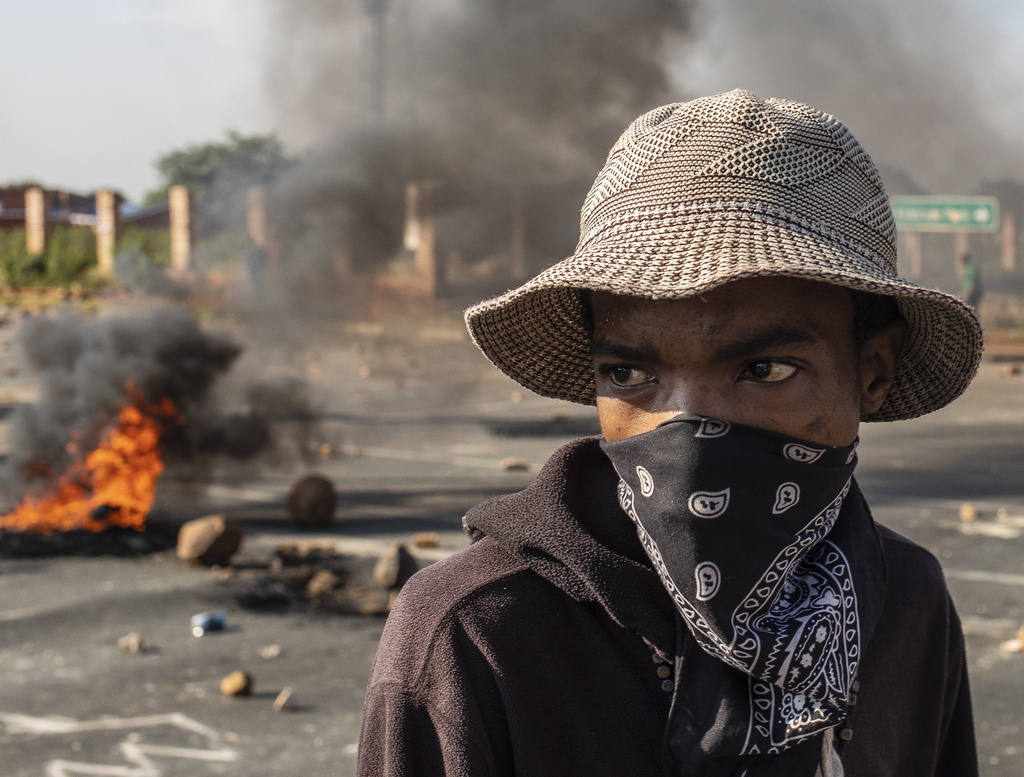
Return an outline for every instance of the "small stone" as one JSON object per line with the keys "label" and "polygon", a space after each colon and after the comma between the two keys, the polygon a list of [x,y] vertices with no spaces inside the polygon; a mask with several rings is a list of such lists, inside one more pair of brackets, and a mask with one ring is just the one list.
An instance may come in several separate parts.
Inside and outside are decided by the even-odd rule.
{"label": "small stone", "polygon": [[1015,653],[1024,652],[1024,625],[1017,632],[1016,638],[1001,643],[1000,648],[1004,652]]}
{"label": "small stone", "polygon": [[278,644],[269,644],[259,649],[259,656],[265,660],[272,660],[278,658],[282,653],[282,647]]}
{"label": "small stone", "polygon": [[286,711],[291,711],[295,710],[297,706],[296,702],[295,695],[291,688],[285,687],[278,695],[273,703],[274,710],[279,712]]}
{"label": "small stone", "polygon": [[412,538],[412,543],[414,547],[422,549],[429,548],[435,548],[439,546],[440,542],[440,537],[438,533],[431,532],[415,533]]}
{"label": "small stone", "polygon": [[367,365],[363,365],[359,367],[358,373],[361,378],[366,379],[370,377],[372,373],[371,368]]}
{"label": "small stone", "polygon": [[246,696],[251,694],[253,689],[253,678],[249,673],[242,670],[236,670],[222,679],[220,685],[220,690],[224,695],[233,696]]}
{"label": "small stone", "polygon": [[1021,374],[1024,370],[1020,364],[1007,364],[1002,367],[1000,374],[1004,376],[1016,376]]}
{"label": "small stone", "polygon": [[318,453],[321,459],[326,459],[330,458],[333,453],[333,446],[328,443],[322,443],[318,449]]}
{"label": "small stone", "polygon": [[968,522],[974,522],[978,517],[978,510],[970,503],[962,503],[959,509],[959,516],[961,521]]}
{"label": "small stone", "polygon": [[523,402],[523,396],[522,392],[518,391],[513,391],[510,396],[511,402],[517,404]]}
{"label": "small stone", "polygon": [[530,464],[526,459],[517,457],[507,457],[501,461],[501,469],[508,471],[526,471],[530,469]]}
{"label": "small stone", "polygon": [[339,586],[343,584],[343,580],[336,574],[330,570],[326,569],[321,569],[315,573],[306,585],[306,595],[312,598],[323,597],[329,595],[335,591]]}
{"label": "small stone", "polygon": [[305,528],[324,528],[332,523],[337,505],[337,494],[331,481],[321,475],[310,475],[296,482],[287,498],[287,507],[293,521],[299,526]]}
{"label": "small stone", "polygon": [[557,410],[552,412],[551,418],[556,421],[564,421],[569,420],[570,416],[569,412],[565,410]]}
{"label": "small stone", "polygon": [[241,546],[244,533],[244,529],[239,521],[222,515],[212,515],[185,522],[179,531],[177,545],[177,554],[182,560],[206,566],[226,566]]}
{"label": "small stone", "polygon": [[400,589],[417,570],[417,563],[403,543],[395,543],[387,550],[381,554],[373,570],[373,578],[383,589]]}
{"label": "small stone", "polygon": [[118,649],[125,653],[134,654],[139,654],[145,652],[145,646],[140,634],[133,632],[119,638],[117,642]]}

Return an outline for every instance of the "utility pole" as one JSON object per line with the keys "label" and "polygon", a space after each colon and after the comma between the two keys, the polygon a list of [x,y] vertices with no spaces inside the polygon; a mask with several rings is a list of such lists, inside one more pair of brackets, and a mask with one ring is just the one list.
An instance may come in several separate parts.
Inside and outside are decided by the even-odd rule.
{"label": "utility pole", "polygon": [[387,98],[387,26],[388,0],[365,0],[365,6],[370,19],[369,37],[365,59],[369,67],[367,75],[366,114],[370,126],[377,128],[383,126],[386,118]]}

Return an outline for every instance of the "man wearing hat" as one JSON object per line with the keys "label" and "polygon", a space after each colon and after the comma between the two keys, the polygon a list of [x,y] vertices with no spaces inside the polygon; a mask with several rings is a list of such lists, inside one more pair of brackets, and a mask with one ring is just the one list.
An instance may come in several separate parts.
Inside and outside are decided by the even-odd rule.
{"label": "man wearing hat", "polygon": [[956,298],[897,277],[894,221],[875,166],[843,124],[810,106],[734,92],[655,109],[636,120],[616,143],[583,206],[576,252],[519,288],[469,309],[466,318],[475,342],[498,368],[538,394],[597,406],[603,436],[571,442],[554,454],[529,489],[482,503],[464,517],[472,547],[417,574],[404,589],[386,625],[367,693],[359,755],[361,775],[613,775],[956,776],[977,774],[962,632],[938,564],[924,549],[874,522],[854,479],[859,422],[909,419],[942,407],[964,392],[981,359],[981,328],[971,309]]}

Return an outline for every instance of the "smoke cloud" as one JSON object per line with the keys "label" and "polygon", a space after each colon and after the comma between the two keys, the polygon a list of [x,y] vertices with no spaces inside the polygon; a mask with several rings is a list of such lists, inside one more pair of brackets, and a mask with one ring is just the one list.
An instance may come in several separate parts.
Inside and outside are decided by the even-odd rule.
{"label": "smoke cloud", "polygon": [[291,215],[280,222],[277,233],[303,261],[319,267],[318,282],[331,275],[339,244],[352,246],[351,264],[358,270],[383,266],[401,251],[404,186],[410,181],[430,179],[443,183],[434,206],[459,230],[464,251],[475,261],[495,252],[495,240],[508,245],[510,191],[528,186],[526,251],[534,264],[545,265],[564,256],[575,242],[579,203],[612,142],[631,119],[674,95],[668,65],[688,42],[692,5],[686,0],[480,0],[264,0],[270,10],[272,35],[267,83],[284,137],[310,148],[302,164],[276,188],[276,201],[288,204]]}
{"label": "smoke cloud", "polygon": [[[267,88],[283,138],[305,150],[302,161],[275,186],[276,234],[286,278],[278,285],[287,307],[303,312],[338,303],[340,266],[359,271],[408,266],[402,242],[405,186],[409,181],[436,180],[437,234],[458,235],[456,250],[438,249],[441,262],[451,257],[471,281],[509,263],[510,203],[521,197],[527,272],[537,271],[570,253],[576,240],[579,204],[613,140],[635,116],[662,103],[743,87],[761,94],[800,100],[833,113],[849,125],[877,162],[889,193],[984,194],[1017,193],[1006,209],[1024,208],[1015,170],[1024,169],[1024,150],[1016,137],[1024,109],[1005,97],[1022,92],[1024,76],[1011,41],[993,19],[994,0],[982,9],[961,0],[847,1],[833,0],[519,0],[262,0],[268,16]],[[488,294],[519,280],[496,273],[501,288],[479,288]]]}
{"label": "smoke cloud", "polygon": [[253,383],[247,386],[248,410],[231,414],[219,413],[212,394],[215,382],[227,372],[241,352],[241,347],[228,335],[204,331],[193,315],[183,308],[164,308],[92,321],[71,315],[27,319],[18,331],[17,344],[27,366],[40,376],[39,398],[35,404],[18,407],[11,419],[8,439],[11,452],[0,471],[0,483],[11,498],[37,484],[43,489],[66,470],[74,456],[93,450],[113,425],[134,391],[149,404],[169,397],[182,418],[167,420],[160,447],[170,463],[193,463],[200,457],[223,455],[247,460],[267,450],[273,443],[269,422],[276,413],[305,413],[304,395],[296,386],[284,391],[269,384]]}
{"label": "smoke cloud", "polygon": [[762,94],[807,102],[840,117],[863,143],[881,169],[888,189],[894,193],[971,194],[984,182],[1006,178],[1007,171],[1023,169],[1024,155],[1018,138],[1021,112],[1005,95],[1021,93],[1020,68],[1014,73],[1002,57],[1008,39],[988,12],[972,4],[943,0],[906,0],[896,3],[873,0],[851,3],[840,0],[767,0],[755,4],[738,0],[722,0],[706,5],[704,33],[688,68],[676,68],[679,79],[698,91],[711,93],[740,86]]}

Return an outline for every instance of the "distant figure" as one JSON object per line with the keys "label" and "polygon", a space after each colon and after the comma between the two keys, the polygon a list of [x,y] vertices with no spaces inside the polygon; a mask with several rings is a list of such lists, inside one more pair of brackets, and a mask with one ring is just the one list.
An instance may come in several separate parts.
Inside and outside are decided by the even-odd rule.
{"label": "distant figure", "polygon": [[963,254],[959,261],[962,287],[961,298],[977,310],[980,304],[983,291],[981,283],[980,272],[978,265],[974,263],[969,254]]}

